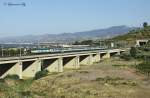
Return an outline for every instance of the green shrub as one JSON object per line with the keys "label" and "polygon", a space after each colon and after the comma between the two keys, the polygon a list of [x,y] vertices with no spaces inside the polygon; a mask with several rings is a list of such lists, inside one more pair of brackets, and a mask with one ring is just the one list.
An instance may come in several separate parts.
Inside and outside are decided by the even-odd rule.
{"label": "green shrub", "polygon": [[125,60],[128,61],[132,59],[131,55],[127,54],[122,54],[121,53],[120,58]]}
{"label": "green shrub", "polygon": [[106,84],[104,83],[110,84],[115,86],[118,85],[126,85],[135,86],[138,84],[134,81],[130,80],[126,80],[122,78],[118,77],[111,77],[107,76],[103,78],[99,77],[98,79],[97,77],[95,81],[99,82],[101,84]]}
{"label": "green shrub", "polygon": [[103,78],[101,77],[96,78],[95,82],[96,81],[103,81],[105,83],[112,82],[110,81],[115,81],[124,80],[122,78],[118,77],[113,77],[107,76]]}
{"label": "green shrub", "polygon": [[150,61],[146,62],[144,62],[140,64],[139,64],[135,67],[140,71],[148,75],[149,77],[150,73]]}
{"label": "green shrub", "polygon": [[29,91],[22,91],[24,92],[20,92],[22,96],[31,96],[31,92]]}
{"label": "green shrub", "polygon": [[105,79],[100,77],[98,77],[98,79],[97,77],[95,81],[105,81]]}
{"label": "green shrub", "polygon": [[111,66],[120,67],[124,67],[129,65],[118,64],[113,65]]}
{"label": "green shrub", "polygon": [[48,71],[47,70],[43,70],[38,72],[37,72],[34,78],[36,80],[48,75]]}
{"label": "green shrub", "polygon": [[78,72],[85,74],[89,73],[89,71],[85,71],[87,70],[83,71],[85,70],[81,71]]}
{"label": "green shrub", "polygon": [[0,92],[5,91],[10,91],[12,89],[5,83],[0,83]]}
{"label": "green shrub", "polygon": [[8,75],[3,79],[8,79],[19,80],[20,79],[18,75]]}
{"label": "green shrub", "polygon": [[130,51],[130,55],[134,58],[136,58],[137,52],[138,49],[135,47],[131,47]]}
{"label": "green shrub", "polygon": [[6,81],[4,79],[0,79],[0,83],[4,83]]}
{"label": "green shrub", "polygon": [[60,98],[66,98],[65,95],[61,95]]}

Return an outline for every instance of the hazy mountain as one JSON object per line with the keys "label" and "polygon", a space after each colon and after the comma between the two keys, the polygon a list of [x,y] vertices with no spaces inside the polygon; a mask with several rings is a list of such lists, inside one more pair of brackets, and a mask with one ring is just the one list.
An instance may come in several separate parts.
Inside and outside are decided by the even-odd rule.
{"label": "hazy mountain", "polygon": [[0,42],[2,43],[15,42],[38,42],[36,41],[43,42],[68,42],[77,40],[92,39],[110,38],[115,36],[125,34],[129,32],[130,30],[134,29],[133,27],[121,26],[115,26],[108,28],[104,29],[100,29],[88,31],[80,32],[70,33],[54,34],[50,34],[36,35],[32,35],[20,36],[10,37],[0,38]]}

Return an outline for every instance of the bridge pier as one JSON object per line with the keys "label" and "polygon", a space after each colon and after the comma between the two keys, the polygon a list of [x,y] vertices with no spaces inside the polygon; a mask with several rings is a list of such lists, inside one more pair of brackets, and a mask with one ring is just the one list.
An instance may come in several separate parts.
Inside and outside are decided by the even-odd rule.
{"label": "bridge pier", "polygon": [[0,78],[3,78],[7,76],[8,75],[18,75],[21,80],[22,78],[22,63],[20,62],[16,62],[18,63],[11,63],[7,64],[9,63],[5,64],[1,64],[0,67],[0,69],[3,71],[0,71]]}
{"label": "bridge pier", "polygon": [[107,53],[100,53],[101,58],[103,59],[107,59],[111,57],[110,54],[110,52],[105,52]]}
{"label": "bridge pier", "polygon": [[93,62],[99,62],[100,60],[100,53],[96,53],[98,54],[93,54]]}
{"label": "bridge pier", "polygon": [[81,66],[82,65],[89,65],[93,64],[93,55],[91,54],[87,55],[81,55],[79,61]]}
{"label": "bridge pier", "polygon": [[63,72],[63,69],[62,58],[56,58],[52,59],[49,59],[43,60],[42,67],[43,70],[48,70],[50,72]]}
{"label": "bridge pier", "polygon": [[80,68],[79,61],[79,56],[75,56],[73,57],[64,57],[63,60],[63,64],[64,68],[76,69]]}
{"label": "bridge pier", "polygon": [[22,65],[22,77],[29,78],[30,78],[34,77],[37,72],[41,71],[41,60],[38,59],[34,61],[26,61],[24,62],[23,60]]}

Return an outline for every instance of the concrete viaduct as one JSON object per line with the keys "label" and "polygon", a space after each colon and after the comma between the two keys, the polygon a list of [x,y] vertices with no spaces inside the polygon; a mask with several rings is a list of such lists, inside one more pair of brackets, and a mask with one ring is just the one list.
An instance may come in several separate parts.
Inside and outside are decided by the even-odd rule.
{"label": "concrete viaduct", "polygon": [[50,72],[63,72],[63,69],[66,68],[72,69],[76,69],[80,68],[80,65],[89,65],[95,62],[99,62],[102,59],[109,58],[112,56],[117,54],[120,55],[120,53],[125,51],[126,50],[118,49],[113,49],[111,50],[99,50],[83,51],[79,52],[63,53],[52,54],[40,55],[28,56],[16,57],[0,58],[0,78],[3,78],[8,75],[18,75],[20,79],[29,78],[30,78],[34,77],[36,73],[42,70],[47,70]]}

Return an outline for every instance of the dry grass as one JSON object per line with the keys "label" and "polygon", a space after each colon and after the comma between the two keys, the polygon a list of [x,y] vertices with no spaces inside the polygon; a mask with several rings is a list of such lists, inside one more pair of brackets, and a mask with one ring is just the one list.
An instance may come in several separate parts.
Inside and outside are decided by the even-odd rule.
{"label": "dry grass", "polygon": [[[136,63],[133,61],[126,61],[114,59],[109,59],[111,60],[106,60],[99,63],[96,63],[90,66],[83,66],[78,70],[68,70],[62,73],[53,74],[48,76],[32,82],[33,83],[30,82],[19,84],[18,89],[16,85],[12,86],[11,88],[8,84],[7,86],[11,89],[13,88],[13,92],[12,90],[10,90],[0,91],[0,95],[4,96],[4,98],[6,98],[9,96],[12,98],[150,98],[150,80],[145,76],[136,72],[136,70],[130,67],[130,65],[134,65]],[[112,65],[126,65],[126,67],[114,66]]]}

